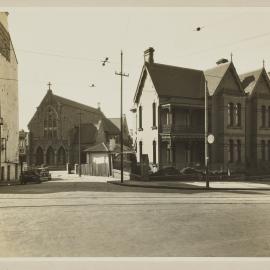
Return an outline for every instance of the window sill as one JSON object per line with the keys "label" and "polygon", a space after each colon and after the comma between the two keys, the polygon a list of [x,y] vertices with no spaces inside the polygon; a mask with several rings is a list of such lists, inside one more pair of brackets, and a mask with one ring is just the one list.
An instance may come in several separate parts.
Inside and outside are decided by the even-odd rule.
{"label": "window sill", "polygon": [[157,128],[157,126],[152,126],[152,128],[151,126],[152,130],[156,130]]}

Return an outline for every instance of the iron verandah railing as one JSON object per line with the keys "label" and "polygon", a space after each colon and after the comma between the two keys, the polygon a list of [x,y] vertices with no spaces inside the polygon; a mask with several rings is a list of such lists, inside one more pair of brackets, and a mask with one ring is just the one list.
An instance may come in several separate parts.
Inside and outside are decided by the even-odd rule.
{"label": "iron verandah railing", "polygon": [[203,134],[204,132],[204,127],[203,125],[199,125],[195,126],[195,125],[190,126],[182,125],[172,125],[162,124],[160,130],[163,133],[184,133],[199,134]]}

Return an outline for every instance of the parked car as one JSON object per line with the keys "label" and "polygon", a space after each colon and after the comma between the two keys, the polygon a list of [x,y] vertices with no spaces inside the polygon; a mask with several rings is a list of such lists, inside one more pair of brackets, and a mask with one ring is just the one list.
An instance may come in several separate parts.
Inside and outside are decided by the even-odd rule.
{"label": "parked car", "polygon": [[37,173],[33,170],[29,170],[27,171],[23,171],[20,176],[20,182],[21,184],[34,183],[41,183],[41,180],[39,174]]}
{"label": "parked car", "polygon": [[193,177],[193,176],[199,179],[200,180],[202,180],[204,175],[204,171],[202,170],[191,167],[186,167],[180,170],[180,174],[184,175],[188,175]]}
{"label": "parked car", "polygon": [[167,168],[163,168],[159,170],[158,171],[151,174],[153,176],[170,176],[179,175],[179,171],[176,168],[172,167],[165,167]]}
{"label": "parked car", "polygon": [[41,181],[46,181],[51,180],[51,174],[50,174],[48,169],[46,168],[40,168],[38,169],[37,170],[37,171],[40,177]]}

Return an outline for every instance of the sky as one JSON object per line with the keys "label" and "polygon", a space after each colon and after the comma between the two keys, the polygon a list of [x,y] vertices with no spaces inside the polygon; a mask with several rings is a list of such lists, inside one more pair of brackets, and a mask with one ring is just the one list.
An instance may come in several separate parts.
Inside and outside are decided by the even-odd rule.
{"label": "sky", "polygon": [[[27,125],[47,91],[50,81],[53,93],[93,107],[100,103],[101,109],[107,117],[120,117],[120,77],[114,74],[120,71],[120,53],[123,49],[123,71],[130,76],[123,79],[123,110],[127,117],[129,128],[132,128],[132,115],[130,111],[144,60],[143,53],[149,46],[155,49],[154,62],[203,70],[214,67],[218,59],[223,58],[231,59],[229,54],[233,53],[233,61],[239,74],[261,68],[264,58],[266,70],[270,72],[270,8],[266,7],[260,8],[223,8],[195,7],[191,8],[177,7],[124,8],[112,7],[62,8],[5,8],[9,13],[9,30],[18,60],[19,96],[19,128],[27,130]],[[110,63],[102,67],[101,60],[108,56]],[[201,31],[193,31],[198,26],[203,27]],[[97,87],[88,87],[93,83]]]}

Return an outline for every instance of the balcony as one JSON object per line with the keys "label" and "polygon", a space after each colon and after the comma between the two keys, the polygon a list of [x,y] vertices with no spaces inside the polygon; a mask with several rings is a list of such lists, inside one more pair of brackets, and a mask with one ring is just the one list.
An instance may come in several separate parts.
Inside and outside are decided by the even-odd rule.
{"label": "balcony", "polygon": [[204,127],[203,125],[199,125],[195,126],[195,125],[190,126],[182,125],[173,125],[163,124],[160,129],[160,133],[166,135],[164,134],[169,134],[174,136],[185,137],[189,137],[203,138],[204,136]]}

